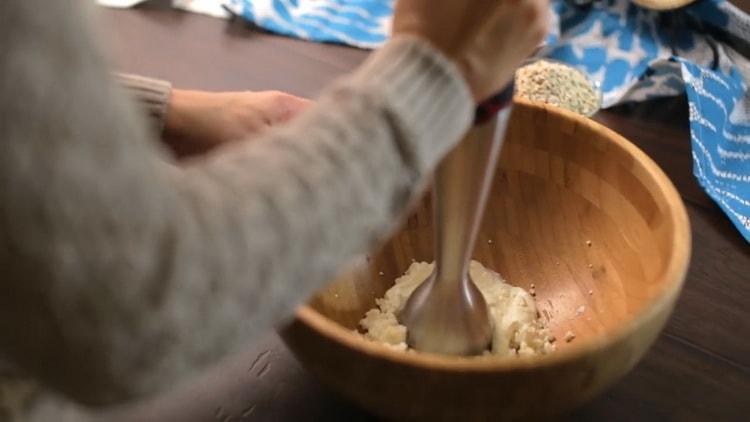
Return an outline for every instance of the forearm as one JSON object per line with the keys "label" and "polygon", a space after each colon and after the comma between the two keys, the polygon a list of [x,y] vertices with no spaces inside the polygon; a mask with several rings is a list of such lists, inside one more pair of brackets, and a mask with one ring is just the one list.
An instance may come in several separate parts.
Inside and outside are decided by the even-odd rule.
{"label": "forearm", "polygon": [[[108,78],[106,67],[80,29],[86,26],[65,3],[15,0],[2,5],[21,26],[35,20],[47,29],[22,37],[2,37],[0,47],[9,53],[3,63],[8,99],[0,107],[4,121],[0,127],[9,152],[0,157],[1,177],[0,264],[8,279],[0,288],[0,347],[31,372],[81,400],[104,403],[148,393],[172,384],[179,376],[205,366],[244,343],[254,333],[286,315],[352,257],[369,249],[405,208],[409,198],[445,151],[457,140],[470,121],[470,94],[451,64],[421,44],[402,40],[389,45],[352,77],[325,93],[316,107],[296,121],[251,145],[238,143],[179,172],[164,163],[134,113]],[[17,56],[30,50],[28,43],[63,46],[67,54],[57,55],[43,49],[30,61]],[[34,74],[41,62],[67,71],[59,73]],[[40,5],[48,11],[40,16]]]}

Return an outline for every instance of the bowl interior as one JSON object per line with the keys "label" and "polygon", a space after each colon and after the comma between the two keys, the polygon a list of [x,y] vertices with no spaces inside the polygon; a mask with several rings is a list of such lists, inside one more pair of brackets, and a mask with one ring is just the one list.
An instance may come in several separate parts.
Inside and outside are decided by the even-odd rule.
{"label": "bowl interior", "polygon": [[[559,340],[570,330],[577,336],[572,342],[557,341],[558,350],[576,347],[627,326],[667,289],[678,288],[681,277],[674,274],[684,270],[687,258],[677,250],[679,242],[689,243],[686,218],[679,198],[661,171],[642,152],[608,129],[571,113],[518,100],[515,107],[473,258],[501,274],[511,284],[527,288],[534,284],[539,313]],[[430,262],[433,258],[433,231],[429,195],[425,196],[398,232],[375,253],[363,259],[320,292],[309,304],[314,310],[348,329],[354,329],[362,317],[414,260]]]}

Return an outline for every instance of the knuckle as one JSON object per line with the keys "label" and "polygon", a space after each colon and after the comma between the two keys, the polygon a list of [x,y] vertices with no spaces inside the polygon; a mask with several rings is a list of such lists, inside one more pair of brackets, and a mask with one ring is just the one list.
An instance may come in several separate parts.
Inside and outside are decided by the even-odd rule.
{"label": "knuckle", "polygon": [[546,28],[542,27],[540,27],[534,31],[534,43],[537,44],[542,43],[540,42],[544,41],[547,36],[547,32]]}
{"label": "knuckle", "polygon": [[530,1],[525,11],[526,20],[530,33],[535,39],[542,39],[546,34],[549,21],[549,11],[545,2],[539,1]]}

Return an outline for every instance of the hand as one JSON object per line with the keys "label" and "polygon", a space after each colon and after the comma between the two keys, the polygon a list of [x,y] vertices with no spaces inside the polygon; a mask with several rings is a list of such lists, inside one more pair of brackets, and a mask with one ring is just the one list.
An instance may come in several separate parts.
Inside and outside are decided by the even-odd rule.
{"label": "hand", "polygon": [[220,93],[199,91],[173,90],[165,122],[163,137],[165,142],[179,158],[204,153],[222,144],[242,140],[259,134],[269,127],[286,122],[311,105],[311,101],[278,91],[248,92],[232,92]]}
{"label": "hand", "polygon": [[477,102],[484,100],[504,87],[512,78],[517,67],[540,43],[546,34],[549,19],[548,0],[397,0],[393,24],[393,35],[410,35],[418,37],[430,43],[458,65]]}

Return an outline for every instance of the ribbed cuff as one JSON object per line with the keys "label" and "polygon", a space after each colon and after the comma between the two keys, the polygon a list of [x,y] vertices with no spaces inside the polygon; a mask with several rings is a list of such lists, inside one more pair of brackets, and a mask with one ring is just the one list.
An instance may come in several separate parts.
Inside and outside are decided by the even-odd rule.
{"label": "ribbed cuff", "polygon": [[153,124],[156,130],[160,133],[163,128],[169,104],[171,93],[171,84],[165,81],[128,74],[118,74],[116,76],[121,85],[125,87],[145,109]]}
{"label": "ribbed cuff", "polygon": [[391,40],[382,48],[373,54],[352,76],[353,82],[381,96],[394,110],[394,117],[411,136],[405,137],[414,143],[400,146],[410,152],[415,163],[421,171],[431,170],[450,148],[454,146],[467,130],[473,118],[474,102],[468,86],[456,66],[436,49],[418,38],[401,36]]}

